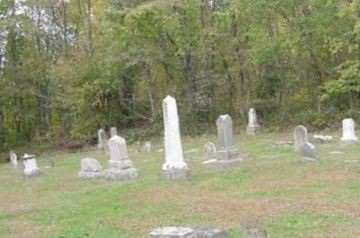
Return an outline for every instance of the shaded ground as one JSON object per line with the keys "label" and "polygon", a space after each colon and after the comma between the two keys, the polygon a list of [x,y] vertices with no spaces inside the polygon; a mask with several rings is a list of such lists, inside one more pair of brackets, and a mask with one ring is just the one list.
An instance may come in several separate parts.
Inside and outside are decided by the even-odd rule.
{"label": "shaded ground", "polygon": [[[201,164],[203,153],[203,144],[207,141],[215,141],[215,137],[203,137],[195,139],[185,138],[183,142],[185,158],[193,170],[193,178],[188,182],[172,183],[159,180],[159,170],[163,161],[163,152],[156,152],[162,147],[161,143],[155,143],[153,153],[135,153],[134,148],[130,147],[130,155],[140,172],[139,179],[128,183],[119,183],[102,180],[81,180],[77,178],[81,158],[91,156],[99,159],[105,167],[107,157],[100,152],[90,151],[73,154],[61,154],[51,157],[56,163],[55,168],[47,169],[43,168],[49,156],[43,155],[39,160],[39,164],[44,172],[43,176],[30,180],[24,180],[21,173],[13,170],[10,164],[0,164],[0,237],[58,237],[121,237],[125,238],[146,237],[149,231],[161,225],[177,225],[208,224],[230,228],[232,237],[242,237],[243,230],[240,224],[255,220],[261,222],[271,237],[360,237],[360,149],[359,145],[345,146],[336,141],[330,144],[318,145],[321,162],[311,163],[299,161],[292,147],[273,147],[272,142],[291,139],[290,135],[266,134],[253,137],[237,136],[237,147],[248,156],[240,168],[227,172],[217,172],[204,168]],[[343,151],[344,155],[330,155],[329,151]]]}

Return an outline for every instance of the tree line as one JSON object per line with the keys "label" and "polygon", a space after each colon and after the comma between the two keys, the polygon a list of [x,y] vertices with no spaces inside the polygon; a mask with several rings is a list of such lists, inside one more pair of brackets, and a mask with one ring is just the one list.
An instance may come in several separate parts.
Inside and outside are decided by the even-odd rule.
{"label": "tree line", "polygon": [[301,123],[320,129],[339,124],[344,116],[359,118],[360,62],[360,0],[151,0],[1,0],[0,8],[0,150],[33,142],[86,140],[95,135],[98,128],[116,125],[131,140],[159,135],[162,130],[162,99],[169,94],[175,97],[178,103],[182,134],[196,135],[209,131],[218,115],[229,112],[239,125],[246,123],[248,108],[255,107],[261,122],[267,127],[279,129]]}

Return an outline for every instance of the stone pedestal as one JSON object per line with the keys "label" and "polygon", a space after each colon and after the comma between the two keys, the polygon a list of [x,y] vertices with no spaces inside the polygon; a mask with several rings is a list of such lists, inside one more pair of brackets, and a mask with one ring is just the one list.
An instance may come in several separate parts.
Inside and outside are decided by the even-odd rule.
{"label": "stone pedestal", "polygon": [[104,176],[107,180],[118,181],[132,180],[138,177],[138,174],[137,169],[133,168],[123,169],[113,168],[109,168],[104,172]]}
{"label": "stone pedestal", "polygon": [[173,169],[166,169],[161,170],[160,174],[162,179],[167,180],[177,181],[186,180],[190,178],[191,178],[191,169],[187,168],[179,169],[175,168],[171,168]]}

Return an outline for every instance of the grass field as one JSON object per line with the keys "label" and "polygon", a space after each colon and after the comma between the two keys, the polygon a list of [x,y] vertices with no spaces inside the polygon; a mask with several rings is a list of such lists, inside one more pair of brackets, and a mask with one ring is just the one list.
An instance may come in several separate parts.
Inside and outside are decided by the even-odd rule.
{"label": "grass field", "polygon": [[[292,147],[272,147],[273,142],[291,139],[291,135],[277,134],[266,134],[253,137],[242,135],[236,137],[238,149],[247,156],[242,166],[235,170],[226,172],[217,172],[204,168],[201,164],[203,157],[203,144],[207,141],[216,141],[215,135],[197,138],[183,138],[184,157],[193,171],[192,180],[183,182],[168,182],[159,180],[159,172],[164,159],[163,152],[156,151],[162,147],[161,140],[153,144],[153,153],[134,153],[134,148],[130,145],[129,154],[139,172],[139,179],[124,183],[102,180],[80,180],[77,176],[80,166],[80,159],[86,156],[96,157],[105,167],[107,158],[100,151],[89,151],[69,154],[63,153],[44,154],[39,157],[38,163],[43,172],[42,176],[28,180],[24,179],[21,172],[13,169],[10,164],[0,164],[0,237],[40,238],[45,237],[62,238],[93,237],[136,238],[147,237],[148,232],[156,227],[170,225],[213,225],[230,229],[231,237],[243,237],[244,229],[241,224],[255,220],[260,222],[270,237],[278,238],[283,237],[360,237],[360,145],[341,145],[337,139],[334,143],[317,145],[320,158],[320,162],[304,162],[299,160]],[[48,158],[55,160],[55,167],[48,169],[43,168]],[[328,153],[332,151],[343,151],[343,155]]]}

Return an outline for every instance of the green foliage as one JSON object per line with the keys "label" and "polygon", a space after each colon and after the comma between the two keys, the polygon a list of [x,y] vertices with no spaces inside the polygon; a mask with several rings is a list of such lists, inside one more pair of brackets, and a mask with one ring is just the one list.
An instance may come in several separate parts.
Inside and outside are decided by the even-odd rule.
{"label": "green foliage", "polygon": [[340,116],[353,114],[360,105],[359,67],[360,39],[359,9],[360,1],[322,0],[276,0],[272,1],[234,0],[219,1],[212,7],[206,1],[192,0],[144,0],[132,1],[118,0],[108,1],[100,0],[61,2],[45,1],[29,1],[23,2],[34,14],[28,15],[13,8],[10,0],[0,2],[0,40],[3,45],[2,67],[0,71],[0,85],[3,91],[0,97],[0,145],[2,149],[35,140],[42,141],[46,138],[71,138],[84,140],[94,135],[99,127],[116,126],[132,140],[142,139],[161,134],[162,126],[162,99],[169,94],[176,97],[179,107],[182,134],[199,135],[211,129],[219,114],[230,113],[238,124],[245,124],[248,107],[256,107],[262,121],[268,125],[286,127],[298,123],[308,124],[321,129],[336,123]]}

